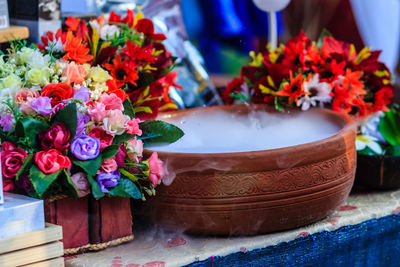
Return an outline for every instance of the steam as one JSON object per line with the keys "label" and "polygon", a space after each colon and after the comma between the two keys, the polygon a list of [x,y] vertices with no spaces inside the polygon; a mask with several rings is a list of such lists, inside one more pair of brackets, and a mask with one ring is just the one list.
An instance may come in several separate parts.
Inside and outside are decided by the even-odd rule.
{"label": "steam", "polygon": [[169,120],[167,121],[178,126],[185,132],[185,136],[175,143],[165,146],[150,147],[152,150],[168,152],[197,153],[225,153],[266,150],[298,145],[307,143],[327,138],[339,132],[343,125],[339,125],[339,123],[328,120],[325,114],[317,111],[311,111],[292,114],[283,113],[281,114],[273,114],[262,111],[254,111],[249,114],[235,114],[222,111],[215,111],[211,112],[195,112],[179,120]]}

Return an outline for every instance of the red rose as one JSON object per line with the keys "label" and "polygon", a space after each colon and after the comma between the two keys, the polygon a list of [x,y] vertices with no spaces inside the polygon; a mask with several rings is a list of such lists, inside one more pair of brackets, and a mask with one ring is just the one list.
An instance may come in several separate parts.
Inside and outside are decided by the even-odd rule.
{"label": "red rose", "polygon": [[62,102],[62,100],[68,99],[73,97],[74,95],[74,89],[70,86],[64,83],[50,83],[42,89],[41,94],[41,96],[46,96],[50,98],[51,98],[51,103],[53,107],[58,104]]}
{"label": "red rose", "polygon": [[2,145],[3,152],[2,150],[1,155],[2,175],[7,178],[14,178],[17,173],[22,166],[25,159],[27,155],[26,151],[22,149],[17,147],[13,144],[10,142],[4,142]]}
{"label": "red rose", "polygon": [[106,147],[111,145],[113,141],[113,137],[105,132],[101,127],[97,126],[96,126],[92,128],[87,135],[91,137],[92,137],[96,138],[100,140],[100,150],[102,150]]}
{"label": "red rose", "polygon": [[59,151],[55,149],[51,149],[47,151],[41,151],[35,154],[35,161],[41,171],[46,174],[50,174],[56,172],[61,169],[67,168],[71,166],[71,162],[69,158],[65,156]]}
{"label": "red rose", "polygon": [[65,151],[69,146],[70,133],[69,131],[63,123],[57,122],[59,123],[56,123],[49,129],[38,134],[39,138],[41,141],[41,145],[44,150],[48,150],[54,148],[61,151]]}

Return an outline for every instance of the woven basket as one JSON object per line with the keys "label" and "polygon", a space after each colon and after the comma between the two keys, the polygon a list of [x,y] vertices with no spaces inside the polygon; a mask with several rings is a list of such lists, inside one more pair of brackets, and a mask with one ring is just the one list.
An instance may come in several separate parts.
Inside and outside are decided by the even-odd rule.
{"label": "woven basket", "polygon": [[69,255],[77,254],[87,251],[95,251],[104,249],[111,246],[131,241],[134,237],[132,233],[132,219],[130,207],[130,199],[118,197],[107,197],[97,200],[91,197],[87,197],[75,199],[62,196],[45,200],[45,214],[46,222],[59,225],[63,227],[63,232],[64,254]]}

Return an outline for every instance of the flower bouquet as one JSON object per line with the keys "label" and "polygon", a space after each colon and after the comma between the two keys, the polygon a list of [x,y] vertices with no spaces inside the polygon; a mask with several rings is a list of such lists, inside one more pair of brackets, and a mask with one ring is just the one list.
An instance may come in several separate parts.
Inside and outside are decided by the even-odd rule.
{"label": "flower bouquet", "polygon": [[242,67],[239,78],[233,79],[223,92],[223,98],[226,104],[249,102],[274,105],[279,111],[287,107],[299,107],[303,110],[307,110],[311,107],[319,106],[328,108],[358,117],[364,117],[385,109],[387,105],[391,103],[394,88],[391,82],[391,73],[384,63],[378,61],[380,51],[372,51],[367,46],[358,52],[352,44],[336,40],[325,30],[317,42],[313,42],[302,32],[276,49],[269,49],[263,53],[257,53],[251,52],[252,62],[248,65]]}
{"label": "flower bouquet", "polygon": [[363,122],[360,128],[360,132],[356,140],[356,145],[358,153],[358,163],[359,167],[356,176],[356,183],[368,187],[378,189],[396,189],[400,188],[400,173],[398,169],[400,162],[400,112],[398,106],[396,106],[385,112],[379,112],[370,117]]}
{"label": "flower bouquet", "polygon": [[159,110],[175,108],[168,96],[168,88],[173,84],[174,74],[170,72],[173,59],[160,42],[165,36],[154,33],[152,22],[139,16],[134,17],[131,10],[124,19],[112,12],[108,19],[103,16],[86,24],[80,20],[68,18],[66,31],[59,30],[56,34],[48,33],[40,45],[27,47],[25,43],[20,41],[11,44],[11,48],[0,59],[0,135],[2,142],[1,162],[4,187],[5,191],[19,190],[33,197],[46,199],[46,219],[50,222],[64,225],[64,247],[75,253],[83,249],[98,249],[106,247],[114,239],[124,242],[132,238],[132,224],[129,198],[145,200],[145,194],[152,196],[165,171],[155,151],[147,160],[142,156],[143,146],[153,143],[169,143],[177,140],[184,134],[178,127],[160,121],[146,120],[156,115]]}

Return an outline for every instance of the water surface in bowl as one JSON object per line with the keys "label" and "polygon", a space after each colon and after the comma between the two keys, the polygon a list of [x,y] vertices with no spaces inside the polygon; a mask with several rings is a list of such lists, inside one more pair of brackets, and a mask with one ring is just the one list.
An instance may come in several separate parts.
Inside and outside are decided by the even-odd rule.
{"label": "water surface in bowl", "polygon": [[253,111],[248,114],[232,113],[224,111],[216,110],[205,112],[199,110],[191,113],[183,117],[176,117],[172,116],[168,119],[162,119],[181,128],[185,134],[180,140],[172,144],[155,146],[149,148],[156,151],[170,152],[193,153],[228,153],[266,150],[298,145],[307,143],[327,138],[339,132],[343,126],[339,121],[334,121],[325,113],[312,110],[307,112],[300,112],[291,114],[285,113],[268,113],[264,111]]}

